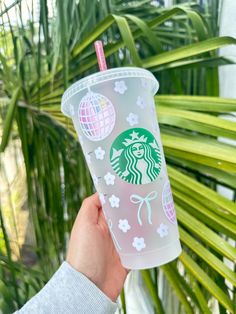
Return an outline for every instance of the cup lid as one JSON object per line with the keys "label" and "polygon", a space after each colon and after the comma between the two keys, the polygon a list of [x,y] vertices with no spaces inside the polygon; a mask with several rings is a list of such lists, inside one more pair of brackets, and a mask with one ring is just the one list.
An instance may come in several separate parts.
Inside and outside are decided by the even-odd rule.
{"label": "cup lid", "polygon": [[69,87],[64,93],[62,97],[61,106],[61,110],[66,116],[70,117],[70,105],[69,101],[71,97],[85,89],[99,83],[105,82],[109,80],[124,78],[131,77],[138,77],[147,79],[152,82],[152,91],[154,96],[159,88],[159,84],[154,75],[148,70],[136,67],[119,67],[104,71],[98,72],[85,77],[76,82]]}

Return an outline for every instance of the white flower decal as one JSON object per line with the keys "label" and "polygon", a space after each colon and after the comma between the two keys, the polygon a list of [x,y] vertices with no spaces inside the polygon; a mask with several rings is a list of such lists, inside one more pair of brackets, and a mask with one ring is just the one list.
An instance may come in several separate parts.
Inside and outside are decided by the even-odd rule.
{"label": "white flower decal", "polygon": [[114,91],[120,93],[120,94],[124,94],[127,89],[127,87],[124,81],[116,81],[115,84]]}
{"label": "white flower decal", "polygon": [[168,235],[168,226],[162,223],[161,223],[158,229],[157,228],[157,232],[160,236],[162,238]]}
{"label": "white flower decal", "polygon": [[103,160],[104,159],[105,151],[106,150],[103,150],[100,146],[94,151],[95,153],[96,159]]}
{"label": "white flower decal", "polygon": [[91,158],[90,154],[86,153],[85,156],[85,158],[87,162],[87,164],[91,164]]}
{"label": "white flower decal", "polygon": [[92,175],[92,177],[95,187],[98,183],[98,177],[96,175]]}
{"label": "white flower decal", "polygon": [[120,199],[113,194],[109,199],[110,204],[112,208],[116,207],[117,209],[119,206]]}
{"label": "white flower decal", "polygon": [[104,179],[107,185],[114,185],[115,177],[115,175],[114,175],[109,172],[107,172],[107,173],[104,177]]}
{"label": "white flower decal", "polygon": [[142,109],[144,109],[145,105],[145,103],[143,97],[139,96],[138,96],[136,104],[138,105],[136,106],[138,106]]}
{"label": "white flower decal", "polygon": [[103,193],[99,193],[99,198],[102,205],[106,203],[104,194]]}
{"label": "white flower decal", "polygon": [[76,114],[75,113],[74,107],[71,103],[69,106],[70,113],[72,117]]}
{"label": "white flower decal", "polygon": [[146,247],[146,245],[143,237],[135,237],[134,236],[132,245],[135,249],[136,248],[137,251],[140,251]]}
{"label": "white flower decal", "polygon": [[137,124],[138,124],[138,115],[135,114],[131,112],[126,118],[127,122],[131,125],[129,126],[133,126]]}
{"label": "white flower decal", "polygon": [[132,228],[130,226],[127,219],[119,219],[119,223],[118,228],[121,230],[125,233]]}

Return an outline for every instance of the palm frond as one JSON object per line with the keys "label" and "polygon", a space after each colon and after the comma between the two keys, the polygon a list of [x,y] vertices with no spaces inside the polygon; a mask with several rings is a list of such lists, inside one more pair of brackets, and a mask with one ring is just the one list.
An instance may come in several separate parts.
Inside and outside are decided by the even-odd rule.
{"label": "palm frond", "polygon": [[[167,290],[179,300],[179,313],[211,313],[211,301],[216,301],[222,313],[234,311],[233,298],[236,282],[234,270],[225,263],[226,259],[232,261],[235,269],[236,250],[232,243],[235,238],[236,206],[234,201],[229,200],[217,193],[217,184],[230,188],[235,197],[236,175],[236,147],[229,142],[236,139],[236,123],[223,119],[220,115],[236,111],[236,101],[218,97],[218,65],[233,63],[227,58],[217,56],[216,50],[223,46],[236,43],[235,39],[228,37],[217,37],[216,23],[208,17],[209,7],[205,7],[204,12],[196,3],[182,4],[168,9],[154,6],[148,1],[57,1],[51,13],[48,1],[39,1],[39,15],[35,14],[34,7],[29,7],[32,19],[26,23],[22,19],[22,12],[18,10],[18,20],[14,24],[9,17],[10,9],[19,8],[20,2],[16,1],[11,7],[1,7],[0,17],[5,18],[0,27],[1,37],[0,98],[1,163],[6,162],[7,151],[16,141],[20,141],[27,181],[21,180],[27,191],[27,209],[32,232],[33,244],[27,246],[27,252],[34,254],[32,266],[28,267],[23,248],[19,260],[15,261],[11,257],[12,247],[11,228],[5,228],[6,202],[1,202],[0,252],[0,308],[6,314],[18,308],[42,286],[65,257],[69,233],[82,200],[93,191],[91,179],[72,122],[61,114],[60,107],[61,97],[66,87],[75,81],[97,70],[96,59],[92,44],[95,39],[100,38],[105,42],[105,52],[109,66],[134,65],[150,69],[161,83],[160,93],[155,99],[169,175],[176,205],[181,239],[184,251],[177,261],[161,267],[161,271],[151,270],[143,271],[142,276],[153,303],[155,313],[167,313],[164,305],[170,297],[159,298],[157,277],[164,276]],[[227,143],[219,142],[219,137],[227,138]],[[123,291],[122,303],[125,308],[125,296]],[[7,285],[9,277],[12,285]],[[14,198],[13,192],[9,197]]]}

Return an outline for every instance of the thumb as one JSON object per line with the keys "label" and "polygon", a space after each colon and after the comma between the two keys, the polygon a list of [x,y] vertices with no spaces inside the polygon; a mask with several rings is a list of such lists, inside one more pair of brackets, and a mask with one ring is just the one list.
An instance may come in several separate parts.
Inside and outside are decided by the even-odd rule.
{"label": "thumb", "polygon": [[101,205],[97,191],[96,193],[84,199],[84,200],[80,209],[79,213],[80,219],[82,219],[93,224],[97,224],[98,222],[99,215],[99,211],[101,207]]}

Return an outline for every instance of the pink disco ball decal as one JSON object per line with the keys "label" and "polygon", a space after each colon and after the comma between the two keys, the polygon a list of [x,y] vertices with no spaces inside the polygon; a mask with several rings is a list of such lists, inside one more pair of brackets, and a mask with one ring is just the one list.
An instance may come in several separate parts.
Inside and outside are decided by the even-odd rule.
{"label": "pink disco ball decal", "polygon": [[107,137],[112,131],[114,127],[115,123],[115,112],[114,107],[110,100],[106,97],[100,94],[92,92],[93,91],[89,91],[82,99],[80,103],[78,112],[81,128],[85,136],[89,139],[93,141],[98,141],[103,139]]}
{"label": "pink disco ball decal", "polygon": [[176,216],[173,199],[172,193],[169,181],[167,181],[164,185],[163,191],[162,194],[162,203],[165,214],[168,219],[171,223],[176,224]]}

